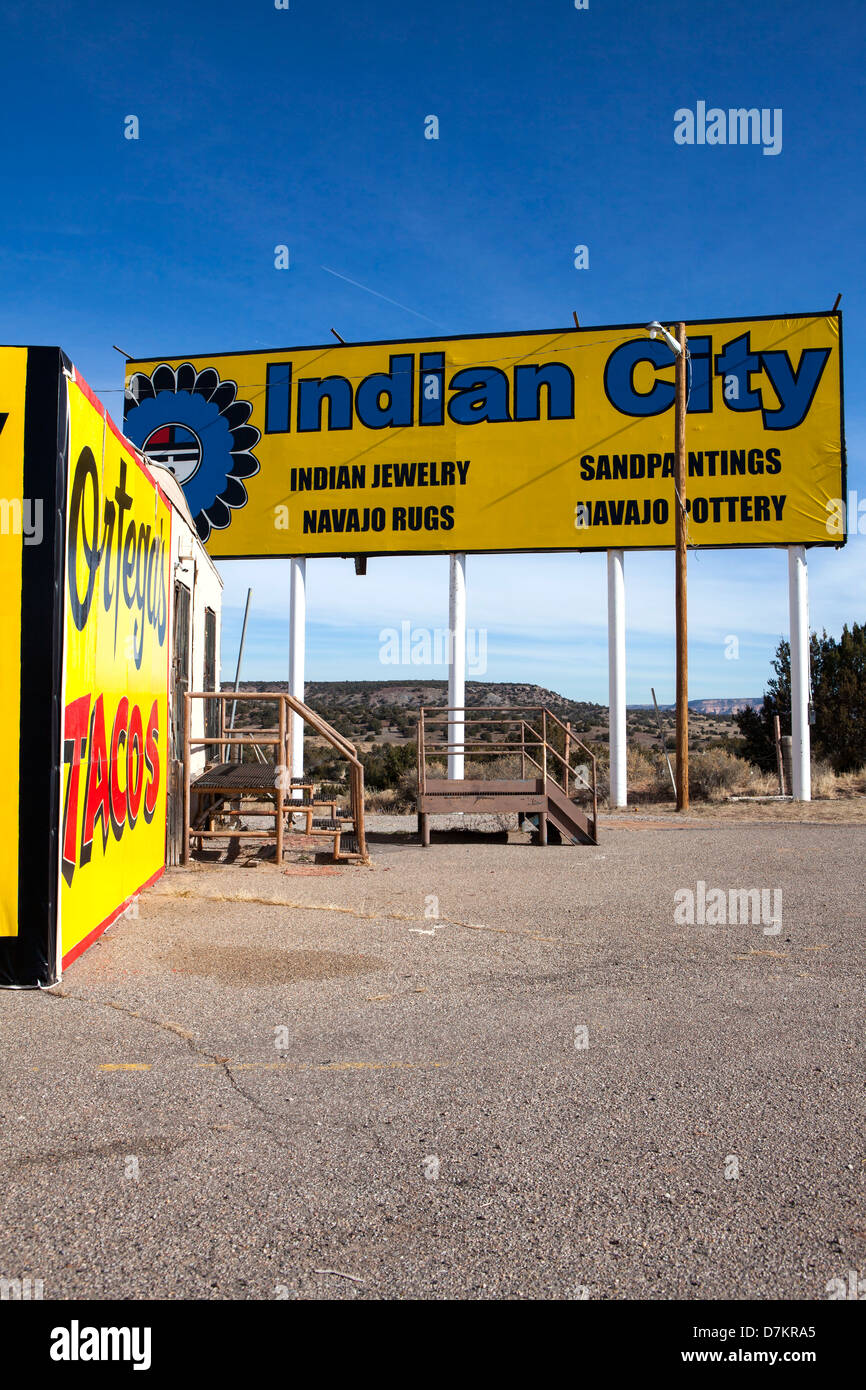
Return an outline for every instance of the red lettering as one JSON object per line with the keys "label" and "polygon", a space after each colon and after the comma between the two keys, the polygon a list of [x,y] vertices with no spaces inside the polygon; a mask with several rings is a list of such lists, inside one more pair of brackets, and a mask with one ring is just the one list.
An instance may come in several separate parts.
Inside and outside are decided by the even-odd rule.
{"label": "red lettering", "polygon": [[149,716],[146,734],[145,756],[149,779],[144,795],[144,815],[147,823],[151,823],[156,807],[160,781],[160,762],[158,750],[159,720],[158,701],[154,700]]}
{"label": "red lettering", "polygon": [[121,756],[120,745],[126,742],[129,705],[128,696],[123,696],[119,702],[115,715],[112,734],[110,756],[110,802],[112,830],[117,840],[121,838],[126,819],[126,789],[119,785],[119,772]]}
{"label": "red lettering", "polygon": [[89,694],[79,698],[67,705],[64,717],[64,761],[69,764],[65,800],[62,845],[62,871],[67,883],[71,883],[77,860],[76,849],[76,835],[78,819],[78,794],[81,759],[86,745],[90,702],[91,698]]}
{"label": "red lettering", "polygon": [[88,765],[80,860],[82,866],[90,861],[92,854],[92,843],[96,821],[102,821],[103,850],[108,839],[110,818],[110,806],[109,797],[110,777],[104,718],[104,698],[101,694],[95,702],[91,716]]}
{"label": "red lettering", "polygon": [[[142,792],[144,767],[142,718],[140,708],[136,705],[132,708],[127,737],[127,802],[129,827],[133,829],[137,821]],[[135,776],[133,780],[133,749],[135,753]]]}

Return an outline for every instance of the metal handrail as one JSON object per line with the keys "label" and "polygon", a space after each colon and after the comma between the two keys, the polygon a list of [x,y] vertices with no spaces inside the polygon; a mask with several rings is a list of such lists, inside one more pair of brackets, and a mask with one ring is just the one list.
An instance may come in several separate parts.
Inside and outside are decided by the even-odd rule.
{"label": "metal handrail", "polygon": [[[544,706],[466,706],[419,707],[417,759],[421,794],[426,791],[426,763],[429,756],[448,754],[456,749],[469,756],[494,758],[510,751],[521,751],[521,776],[525,775],[527,761],[540,772],[544,785],[550,780],[571,799],[578,788],[591,794],[593,834],[597,835],[597,758],[588,746],[557,716]],[[506,738],[489,743],[465,736],[466,727],[519,725],[520,742]],[[430,742],[426,736],[429,724],[462,724],[465,735],[459,743],[437,740]],[[581,750],[591,769],[591,781],[587,781],[572,758],[576,750]],[[567,757],[551,742],[550,734],[553,728],[562,730]],[[541,730],[536,729],[524,715],[529,712],[541,718]],[[540,750],[541,762],[531,755],[528,749]],[[569,791],[569,779],[573,779],[574,792]],[[548,753],[552,755],[553,767],[548,764]],[[453,717],[456,713],[464,716],[457,721]]]}
{"label": "metal handrail", "polygon": [[[184,806],[185,840],[184,862],[189,863],[190,805],[191,780],[190,751],[195,747],[216,745],[221,748],[253,746],[258,761],[266,762],[260,748],[270,746],[280,749],[282,766],[287,769],[291,762],[291,729],[288,712],[294,713],[307,723],[349,763],[349,787],[350,805],[359,854],[365,861],[367,857],[364,818],[364,768],[354,745],[329,723],[295,697],[285,692],[187,691],[184,695]],[[223,730],[216,736],[193,739],[191,735],[191,703],[193,699],[222,701],[223,710],[227,701],[250,700],[278,702],[279,728],[273,734],[268,730],[257,731],[254,735],[227,733]],[[282,855],[282,817],[284,809],[292,809],[291,799],[285,804],[283,787],[280,781],[276,798],[276,841],[278,862]]]}

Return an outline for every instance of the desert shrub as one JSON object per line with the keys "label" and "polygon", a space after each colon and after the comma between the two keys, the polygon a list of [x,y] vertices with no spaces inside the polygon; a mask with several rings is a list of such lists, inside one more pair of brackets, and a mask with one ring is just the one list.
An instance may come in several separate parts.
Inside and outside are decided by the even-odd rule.
{"label": "desert shrub", "polygon": [[[464,778],[473,780],[512,779],[519,779],[521,775],[520,754],[504,754],[497,757],[473,758],[465,762]],[[526,773],[527,778],[538,774],[531,764],[527,764]]]}
{"label": "desert shrub", "polygon": [[387,788],[380,790],[365,793],[365,807],[368,812],[397,813],[402,809],[399,803],[399,794],[395,788]]}
{"label": "desert shrub", "polygon": [[714,749],[690,754],[689,763],[689,793],[697,799],[721,800],[736,792],[746,793],[753,790],[749,764],[731,754],[719,749]]}
{"label": "desert shrub", "polygon": [[853,774],[836,774],[830,764],[822,760],[816,760],[811,763],[811,794],[813,799],[832,799],[849,792],[850,783],[853,778]]}
{"label": "desert shrub", "polygon": [[348,795],[348,789],[346,783],[339,784],[326,782],[318,785],[315,794],[315,799],[325,801],[336,800],[342,804],[346,802]]}
{"label": "desert shrub", "polygon": [[777,772],[764,772],[754,765],[749,765],[749,782],[743,793],[744,795],[761,796],[779,796],[779,784]]}
{"label": "desert shrub", "polygon": [[415,809],[417,805],[418,784],[417,771],[413,769],[407,769],[400,777],[396,790],[398,799],[406,810]]}
{"label": "desert shrub", "polygon": [[415,769],[417,756],[416,745],[412,743],[403,745],[385,744],[374,744],[370,750],[362,755],[365,773],[365,782],[371,791],[382,790],[397,785],[403,772],[409,768]]}
{"label": "desert shrub", "polygon": [[599,803],[602,804],[609,800],[610,788],[609,767],[608,763],[599,761],[597,765],[597,786]]}
{"label": "desert shrub", "polygon": [[639,802],[670,801],[674,795],[665,758],[661,753],[638,746],[630,746],[627,751],[627,783],[629,800]]}
{"label": "desert shrub", "polygon": [[845,796],[861,796],[866,794],[866,766],[862,766],[858,770],[836,775],[837,781],[837,794]]}
{"label": "desert shrub", "polygon": [[395,785],[380,789],[365,790],[365,805],[368,810],[382,813],[403,814],[414,811],[417,806],[417,776],[414,768],[405,770],[399,776]]}

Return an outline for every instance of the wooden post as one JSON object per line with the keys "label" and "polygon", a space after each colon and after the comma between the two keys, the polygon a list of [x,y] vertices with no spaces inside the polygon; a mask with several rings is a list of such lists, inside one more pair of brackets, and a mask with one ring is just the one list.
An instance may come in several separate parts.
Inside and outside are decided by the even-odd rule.
{"label": "wooden post", "polygon": [[677,785],[673,770],[667,750],[666,741],[657,700],[654,688],[650,687],[657,721],[661,747],[667,763],[675,799],[677,795]]}
{"label": "wooden post", "polygon": [[[234,692],[238,693],[243,652],[252,590],[248,588],[238,654]],[[237,699],[232,706],[230,721],[230,727],[233,732],[237,707]]]}
{"label": "wooden post", "polygon": [[365,861],[367,857],[365,818],[365,790],[363,764],[359,767],[354,769],[357,792],[357,807],[355,825],[359,851]]}
{"label": "wooden post", "polygon": [[569,771],[570,759],[571,737],[571,725],[569,720],[566,725],[565,748],[564,788],[566,797],[569,797]]}
{"label": "wooden post", "polygon": [[677,336],[681,350],[676,359],[675,462],[676,620],[676,743],[677,765],[677,811],[686,811],[689,807],[688,728],[688,647],[687,624],[686,467],[686,387],[687,383],[686,332],[684,323],[678,323]]}
{"label": "wooden post", "polygon": [[[350,762],[347,771],[347,782],[349,787],[350,801],[349,809],[356,838],[360,852],[363,830],[363,826],[358,815],[363,816],[363,810],[359,793],[360,786],[357,767]],[[336,807],[333,813],[336,819]]]}
{"label": "wooden post", "polygon": [[598,837],[598,815],[597,792],[597,762],[594,755],[592,758],[592,776],[593,830],[593,834],[596,844]]}
{"label": "wooden post", "polygon": [[182,864],[188,867],[190,860],[190,776],[191,702],[189,692],[184,692],[184,770],[183,793],[183,814],[184,836],[182,856]]}

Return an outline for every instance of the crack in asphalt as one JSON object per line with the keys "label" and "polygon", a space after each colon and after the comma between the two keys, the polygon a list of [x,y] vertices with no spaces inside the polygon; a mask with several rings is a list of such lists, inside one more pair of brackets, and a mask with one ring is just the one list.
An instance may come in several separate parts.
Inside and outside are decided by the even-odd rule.
{"label": "crack in asphalt", "polygon": [[[159,891],[153,895],[152,901],[164,898],[172,898],[202,902],[220,902],[253,903],[276,907],[285,907],[298,910],[337,913],[350,916],[360,921],[378,922],[391,920],[401,922],[421,923],[430,922],[427,918],[396,912],[368,912],[342,905],[327,903],[310,903],[243,894],[202,894],[189,890],[175,892]],[[465,929],[519,937],[526,939],[561,945],[560,939],[518,929],[497,927],[442,917],[437,919],[438,925],[448,925]]]}
{"label": "crack in asphalt", "polygon": [[67,999],[86,1007],[109,1008],[169,1033],[187,1043],[189,1051],[194,1055],[205,1058],[219,1067],[229,1084],[244,1101],[256,1111],[266,1123],[260,1125],[278,1144],[286,1144],[286,1134],[275,1131],[270,1122],[276,1117],[241,1086],[232,1072],[229,1059],[223,1056],[209,1052],[195,1041],[195,1035],[172,1022],[151,1017],[116,1001],[104,1001],[85,997],[60,988],[54,988],[44,992],[52,997]]}

